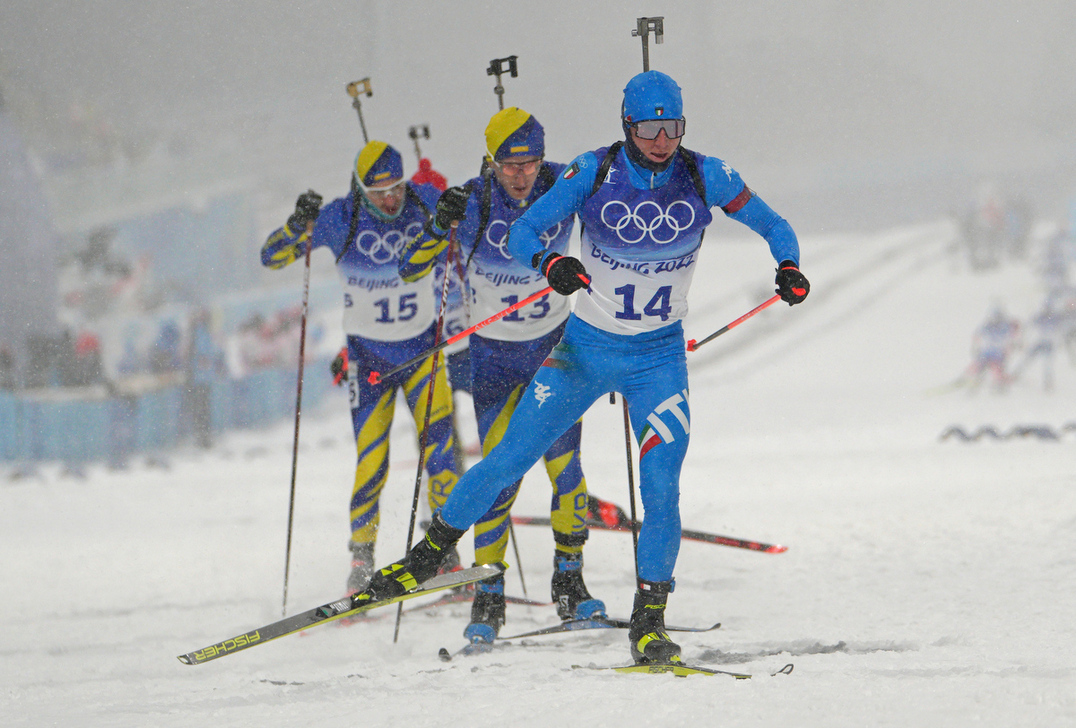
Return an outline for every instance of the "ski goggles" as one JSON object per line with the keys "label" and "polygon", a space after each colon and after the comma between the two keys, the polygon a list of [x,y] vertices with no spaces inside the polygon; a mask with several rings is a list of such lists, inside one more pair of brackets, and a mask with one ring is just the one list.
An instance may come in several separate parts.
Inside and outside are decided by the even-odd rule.
{"label": "ski goggles", "polygon": [[401,194],[404,192],[403,185],[407,182],[402,177],[399,181],[384,187],[370,187],[362,186],[362,190],[367,197],[372,200],[381,200],[393,195]]}
{"label": "ski goggles", "polygon": [[544,159],[540,157],[536,159],[520,162],[499,162],[494,159],[493,164],[503,171],[507,176],[514,176],[518,174],[532,174],[538,169]]}
{"label": "ski goggles", "polygon": [[684,135],[686,126],[686,120],[683,118],[679,119],[663,119],[647,120],[636,122],[632,125],[639,139],[650,140],[656,139],[661,131],[664,130],[667,138],[672,139],[680,138]]}

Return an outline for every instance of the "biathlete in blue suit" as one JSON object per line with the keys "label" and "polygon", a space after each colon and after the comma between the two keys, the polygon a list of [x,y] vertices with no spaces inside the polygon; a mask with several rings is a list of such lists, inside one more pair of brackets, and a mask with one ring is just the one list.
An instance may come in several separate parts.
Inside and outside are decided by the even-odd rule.
{"label": "biathlete in blue suit", "polygon": [[[645,515],[638,543],[638,581],[629,630],[630,653],[638,663],[678,662],[680,649],[664,630],[664,613],[680,542],[679,476],[690,433],[685,345],[681,322],[687,311],[687,292],[713,206],[762,235],[777,262],[776,291],[791,305],[805,300],[810,286],[798,268],[799,246],[792,228],[747,187],[729,164],[679,147],[686,127],[680,88],[669,76],[652,70],[634,77],[625,87],[622,114],[625,142],[578,156],[548,192],[510,228],[509,253],[543,273],[556,292],[567,295],[583,288],[562,339],[528,387],[499,446],[462,478],[422,541],[402,560],[378,572],[359,599],[381,598],[404,591],[407,580],[423,581],[433,575],[443,554],[488,508],[503,489],[528,470],[552,440],[606,392],[620,391],[628,402],[633,430],[640,445],[640,489]],[[580,216],[582,261],[543,249],[539,233],[573,212]]]}
{"label": "biathlete in blue suit", "polygon": [[[509,227],[549,190],[566,166],[544,160],[544,129],[535,117],[515,106],[495,113],[486,129],[487,158],[483,173],[461,186],[450,188],[439,198],[435,217],[422,234],[406,245],[401,254],[400,273],[405,281],[413,281],[435,269],[431,262],[444,254],[451,222],[458,221],[457,239],[469,286],[471,319],[480,322],[549,286],[540,272],[510,255],[507,245]],[[498,445],[526,388],[561,337],[570,313],[569,298],[551,293],[470,335],[472,393],[484,455]],[[541,454],[554,491],[550,508],[556,548],[551,594],[562,619],[579,619],[604,614],[605,604],[591,596],[582,578],[582,549],[586,539],[587,489],[580,462],[581,419],[574,421]],[[510,511],[522,481],[518,480],[500,492],[492,506],[474,522],[476,564],[497,563],[506,557]],[[505,620],[504,575],[479,583],[465,635],[471,641],[492,642]],[[544,251],[566,254],[575,219],[571,213],[538,233],[539,244]]]}
{"label": "biathlete in blue suit", "polygon": [[277,270],[306,254],[307,245],[332,251],[344,290],[343,327],[347,336],[349,397],[357,454],[356,471],[350,506],[351,536],[349,546],[352,556],[347,588],[349,595],[365,589],[374,571],[373,555],[380,520],[379,499],[389,474],[389,434],[393,422],[397,389],[403,390],[421,439],[431,385],[433,389],[425,461],[429,480],[428,502],[432,511],[440,508],[460,475],[453,430],[453,403],[442,358],[434,371],[432,356],[374,385],[367,380],[371,371],[387,371],[434,346],[438,303],[430,280],[410,284],[399,277],[398,258],[403,244],[418,234],[427,222],[440,193],[434,186],[404,181],[402,159],[397,150],[382,141],[371,141],[357,154],[350,193],[320,208],[321,197],[312,191],[302,194],[286,224],[271,234],[262,250],[262,264]]}

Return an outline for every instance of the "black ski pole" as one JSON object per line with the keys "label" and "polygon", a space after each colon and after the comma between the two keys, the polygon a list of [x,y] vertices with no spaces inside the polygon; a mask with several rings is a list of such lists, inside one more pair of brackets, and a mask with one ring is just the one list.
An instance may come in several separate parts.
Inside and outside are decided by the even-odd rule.
{"label": "black ski pole", "polygon": [[[435,347],[431,360],[430,379],[422,430],[419,437],[419,455],[405,554],[409,552],[412,545],[421,490],[422,478],[432,410],[440,349]],[[444,276],[442,284],[441,306],[435,332],[435,345],[440,341],[447,304],[448,282],[456,238],[457,223],[454,222],[451,228]],[[398,606],[394,634],[394,644],[397,643],[403,610],[403,605],[401,601]]]}
{"label": "black ski pole", "polygon": [[305,256],[301,319],[296,404],[288,517],[282,603],[282,615],[286,617],[286,609],[295,499],[296,489],[297,462],[300,424],[305,352],[305,341],[309,294],[310,266],[312,243],[313,222],[308,222],[306,227],[307,247]]}
{"label": "black ski pole", "polygon": [[629,492],[630,515],[632,524],[633,546],[636,579],[639,579],[638,556],[638,541],[640,525],[637,518],[634,485],[633,457],[632,452],[629,408],[627,400],[622,393],[621,397],[623,410],[625,442],[627,461],[627,468]]}
{"label": "black ski pole", "polygon": [[347,84],[346,89],[348,93],[353,99],[352,106],[356,109],[358,116],[365,145],[369,140],[362,113],[360,95],[364,95],[368,97],[372,97],[372,90],[369,76],[364,78]]}

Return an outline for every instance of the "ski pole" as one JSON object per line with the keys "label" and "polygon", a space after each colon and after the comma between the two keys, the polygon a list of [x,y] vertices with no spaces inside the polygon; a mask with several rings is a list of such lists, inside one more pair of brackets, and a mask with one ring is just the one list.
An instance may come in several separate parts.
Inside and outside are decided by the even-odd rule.
{"label": "ski pole", "polygon": [[630,420],[628,402],[622,393],[621,395],[623,410],[625,442],[627,458],[627,467],[632,528],[634,558],[636,579],[639,580],[638,555],[639,524],[636,515],[632,449],[631,445]]}
{"label": "ski pole", "polygon": [[305,354],[305,340],[308,308],[311,252],[313,247],[312,242],[313,222],[308,222],[306,227],[307,245],[304,267],[304,274],[301,317],[297,390],[290,489],[283,588],[282,615],[286,615],[286,608],[288,585],[296,487],[297,464]]}
{"label": "ski pole", "polygon": [[[432,354],[429,386],[422,428],[419,439],[419,455],[405,554],[411,550],[421,489],[422,478],[430,425],[440,348],[435,347]],[[458,223],[453,222],[450,232],[450,237],[442,286],[441,303],[435,334],[435,342],[441,338],[447,304],[450,265],[452,261]],[[403,610],[403,605],[401,601],[398,605],[394,634],[394,644],[397,643]]]}
{"label": "ski pole", "polygon": [[346,89],[348,94],[353,98],[353,102],[352,106],[356,109],[358,116],[364,141],[364,143],[369,143],[369,139],[367,133],[361,109],[360,94],[370,97],[372,96],[372,90],[369,76],[364,78],[347,84]]}
{"label": "ski pole", "polygon": [[782,299],[779,294],[774,296],[750,311],[712,334],[701,341],[696,342],[694,338],[687,342],[687,351],[693,352],[703,345],[723,334],[742,323],[762,310]]}
{"label": "ski pole", "polygon": [[[371,371],[367,380],[372,384],[377,384],[387,377],[397,373],[413,365],[433,353],[445,348],[535,301],[552,292],[552,287],[547,287],[513,304],[501,311],[440,343],[404,363],[392,368],[383,374],[376,371]],[[589,278],[579,276],[589,285]]]}

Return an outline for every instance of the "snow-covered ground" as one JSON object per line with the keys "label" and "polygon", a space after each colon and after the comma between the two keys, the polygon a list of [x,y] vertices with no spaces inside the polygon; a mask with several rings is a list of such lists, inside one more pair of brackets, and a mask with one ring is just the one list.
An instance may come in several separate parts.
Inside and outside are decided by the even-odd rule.
{"label": "snow-covered ground", "polygon": [[[692,442],[681,482],[684,527],[785,544],[790,550],[776,555],[684,542],[668,621],[702,625],[721,620],[721,630],[681,638],[689,662],[754,673],[752,681],[573,671],[572,664],[613,665],[629,661],[625,633],[611,630],[553,636],[445,664],[437,660],[438,647],[459,648],[469,608],[460,606],[409,615],[394,646],[392,615],[348,628],[327,626],[193,668],[174,657],[274,620],[280,616],[292,426],[227,436],[209,453],[175,453],[168,471],[139,463],[124,473],[93,467],[85,480],[62,476],[57,465],[28,480],[0,480],[0,713],[3,725],[156,726],[408,725],[413,726],[605,725],[840,726],[1073,725],[1076,721],[1076,435],[1062,427],[1075,419],[1076,370],[1063,360],[1052,394],[1030,376],[1006,393],[937,390],[968,366],[971,332],[1000,297],[1014,315],[1031,315],[1042,295],[1026,264],[973,276],[950,258],[951,226],[943,222],[902,230],[805,238],[803,264],[814,290],[802,307],[774,306],[692,355]],[[288,609],[290,613],[340,596],[347,571],[347,505],[354,465],[344,396],[321,416],[303,418]],[[765,299],[772,288],[772,261],[759,239],[724,239],[714,230],[695,278],[687,335],[700,339]],[[585,418],[584,466],[592,492],[627,507],[621,409],[600,400]],[[633,588],[630,536],[596,531],[587,546],[587,582],[615,616],[628,616]],[[379,563],[399,556],[404,543],[416,462],[408,421],[400,416],[394,429],[393,467],[385,496]],[[529,594],[547,596],[553,538],[544,528],[517,528]],[[947,427],[1043,425],[1062,433],[1061,440],[939,440]],[[537,471],[529,475],[515,512],[540,516],[548,506],[548,485]],[[509,607],[507,633],[553,624],[553,607]],[[522,592],[513,567],[508,589]],[[789,662],[793,674],[769,676]]]}

